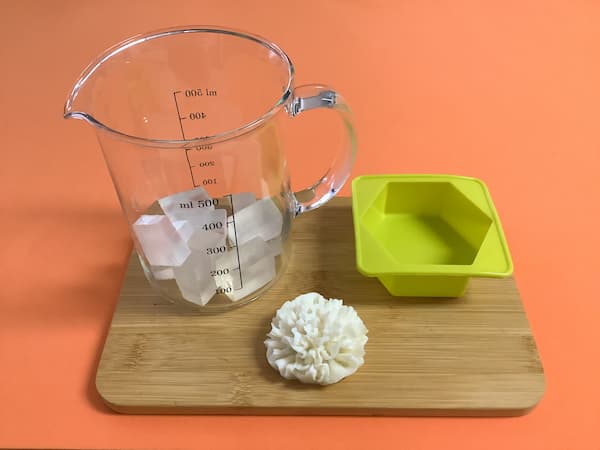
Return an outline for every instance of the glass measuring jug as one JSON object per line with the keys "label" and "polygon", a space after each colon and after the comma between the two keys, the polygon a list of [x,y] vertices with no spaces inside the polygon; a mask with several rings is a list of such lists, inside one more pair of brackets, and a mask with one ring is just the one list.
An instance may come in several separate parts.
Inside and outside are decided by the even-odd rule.
{"label": "glass measuring jug", "polygon": [[[252,301],[273,284],[284,269],[290,252],[290,227],[294,216],[320,206],[335,195],[349,176],[355,157],[356,145],[350,110],[340,94],[330,87],[318,85],[294,86],[294,68],[288,56],[276,45],[260,37],[237,31],[212,27],[187,27],[167,29],[133,37],[107,50],[96,58],[80,75],[66,101],[64,117],[82,119],[94,127],[124,213],[130,226],[135,248],[147,279],[155,290],[169,299],[206,311],[229,309]],[[292,192],[280,135],[283,124],[302,112],[317,108],[327,108],[338,113],[345,125],[344,144],[319,180],[301,192]]]}

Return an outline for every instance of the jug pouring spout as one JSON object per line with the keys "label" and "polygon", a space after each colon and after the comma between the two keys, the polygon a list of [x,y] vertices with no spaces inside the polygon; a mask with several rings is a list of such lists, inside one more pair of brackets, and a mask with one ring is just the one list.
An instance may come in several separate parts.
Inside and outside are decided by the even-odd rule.
{"label": "jug pouring spout", "polygon": [[118,91],[119,87],[126,86],[132,81],[122,76],[123,67],[128,67],[132,58],[123,52],[132,43],[139,41],[139,37],[135,36],[104,51],[83,70],[77,79],[68,95],[64,106],[63,115],[64,119],[80,119],[98,128],[110,131],[114,128],[112,116],[112,112],[116,106],[123,108],[122,105],[114,105],[116,97],[123,97],[123,93]]}
{"label": "jug pouring spout", "polygon": [[69,110],[66,105],[63,116],[66,119],[76,119],[83,120],[92,125],[98,126],[99,124],[91,115],[85,112],[81,111],[77,111]]}
{"label": "jug pouring spout", "polygon": [[90,78],[90,74],[87,69],[75,83],[65,102],[63,116],[66,119],[78,119],[83,120],[92,125],[102,125],[91,114],[92,105],[87,91],[89,88],[88,83],[94,82]]}

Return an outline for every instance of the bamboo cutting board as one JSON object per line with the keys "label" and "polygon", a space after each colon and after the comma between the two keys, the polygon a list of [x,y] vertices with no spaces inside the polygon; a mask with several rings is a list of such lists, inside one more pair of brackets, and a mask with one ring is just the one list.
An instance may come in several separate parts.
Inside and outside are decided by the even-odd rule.
{"label": "bamboo cutting board", "polygon": [[[502,416],[523,414],[535,406],[543,394],[545,384],[543,370],[514,279],[473,279],[465,296],[458,299],[412,299],[391,297],[377,280],[361,276],[355,269],[354,240],[350,199],[338,197],[319,209],[300,216],[293,224],[293,254],[285,274],[264,296],[252,304],[218,315],[185,314],[153,293],[145,279],[135,255],[131,259],[97,372],[96,383],[100,395],[112,409],[126,413],[226,414],[444,415]],[[267,364],[263,342],[270,327],[270,319],[284,301],[311,290],[330,298],[340,298],[355,308],[369,329],[365,363],[358,372],[337,384],[323,387],[285,380]]]}

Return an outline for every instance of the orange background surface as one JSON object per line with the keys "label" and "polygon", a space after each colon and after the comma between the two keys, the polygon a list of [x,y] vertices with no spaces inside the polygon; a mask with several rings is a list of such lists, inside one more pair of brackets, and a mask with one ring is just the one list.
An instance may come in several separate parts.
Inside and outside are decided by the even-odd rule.
{"label": "orange background surface", "polygon": [[[600,77],[600,3],[591,1],[368,1],[110,1],[0,1],[0,275],[0,446],[50,447],[356,449],[390,447],[408,449],[575,449],[600,448],[600,325],[599,262]],[[502,220],[514,260],[515,273],[545,369],[548,389],[539,406],[525,417],[503,419],[143,416],[120,416],[105,408],[95,390],[93,379],[131,245],[127,228],[92,129],[80,122],[62,120],[62,106],[70,87],[84,66],[107,47],[131,35],[157,28],[192,23],[235,27],[266,36],[284,47],[297,67],[297,83],[325,82],[342,91],[354,109],[360,148],[354,173],[451,173],[480,177],[488,184]],[[315,178],[322,170],[302,155],[317,146],[324,121],[315,116],[308,126],[313,136],[289,150],[294,179]]]}

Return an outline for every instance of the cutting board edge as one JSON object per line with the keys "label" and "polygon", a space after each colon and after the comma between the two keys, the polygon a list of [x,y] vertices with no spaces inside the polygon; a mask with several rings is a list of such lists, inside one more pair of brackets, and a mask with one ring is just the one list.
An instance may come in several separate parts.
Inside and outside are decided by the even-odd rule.
{"label": "cutting board edge", "polygon": [[99,392],[102,399],[106,406],[117,413],[126,414],[151,415],[221,415],[292,416],[347,416],[400,417],[517,417],[526,415],[536,408],[543,396],[543,391],[537,400],[531,405],[524,406],[520,408],[469,408],[455,409],[413,408],[310,408],[288,407],[275,408],[259,407],[183,407],[175,405],[171,406],[119,405],[108,400]]}
{"label": "cutting board edge", "polygon": [[530,401],[523,405],[504,408],[498,407],[446,408],[409,408],[359,407],[355,408],[341,407],[279,407],[225,406],[221,407],[211,406],[184,406],[175,404],[162,406],[132,405],[120,404],[118,400],[111,400],[109,394],[103,392],[100,372],[96,373],[95,384],[96,390],[105,405],[114,411],[123,414],[160,415],[241,415],[276,416],[286,415],[299,416],[366,416],[389,417],[399,416],[406,417],[517,417],[526,415],[535,409],[545,394],[546,386],[545,376],[543,370],[537,374],[537,393]]}

